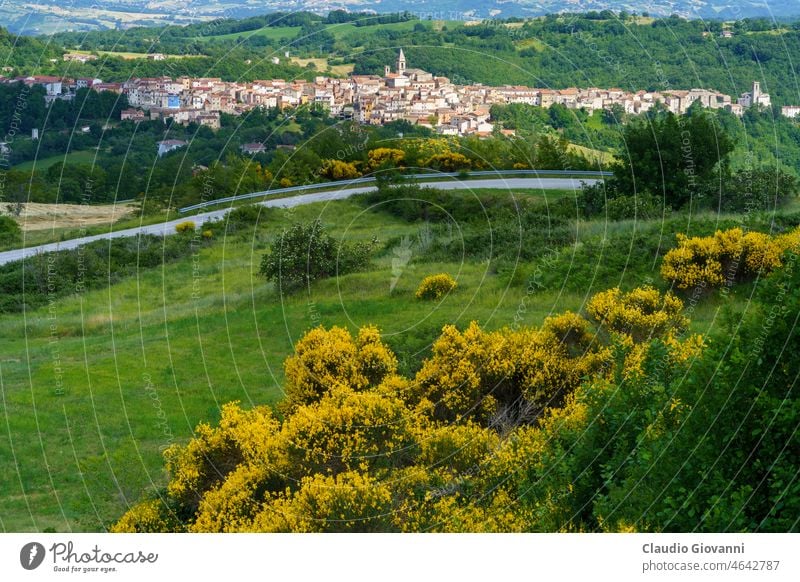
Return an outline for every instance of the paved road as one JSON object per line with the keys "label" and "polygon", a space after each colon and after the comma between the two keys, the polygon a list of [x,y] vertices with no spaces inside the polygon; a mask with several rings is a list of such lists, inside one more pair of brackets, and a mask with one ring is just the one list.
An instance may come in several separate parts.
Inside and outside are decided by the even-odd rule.
{"label": "paved road", "polygon": [[[136,236],[141,234],[162,235],[170,235],[175,233],[175,225],[190,220],[198,226],[209,221],[219,220],[232,209],[227,207],[218,210],[184,217],[166,222],[132,228],[22,249],[0,252],[0,265],[15,261],[41,253],[73,249],[85,244],[99,240]],[[499,189],[505,188],[516,189],[550,189],[577,190],[581,188],[582,183],[591,184],[597,182],[596,178],[582,180],[567,178],[494,178],[463,181],[457,180],[420,183],[420,185],[445,190],[466,190],[492,188]],[[290,197],[268,200],[256,203],[263,206],[288,208],[318,202],[344,199],[354,195],[374,191],[376,186],[367,186],[298,195]]]}

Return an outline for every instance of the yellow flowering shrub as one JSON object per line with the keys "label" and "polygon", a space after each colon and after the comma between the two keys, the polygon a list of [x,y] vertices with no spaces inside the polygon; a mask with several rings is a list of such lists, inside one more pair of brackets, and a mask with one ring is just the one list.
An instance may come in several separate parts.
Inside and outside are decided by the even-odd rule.
{"label": "yellow flowering shrub", "polygon": [[[313,328],[297,342],[295,353],[286,360],[287,405],[280,420],[266,406],[245,410],[235,403],[224,405],[218,425],[200,424],[188,444],[173,446],[164,454],[169,478],[162,500],[147,499],[124,514],[111,530],[122,532],[253,532],[438,531],[442,532],[575,531],[584,527],[585,499],[594,499],[597,473],[625,461],[635,443],[621,443],[616,462],[583,472],[609,444],[608,435],[627,422],[632,410],[645,406],[655,392],[645,375],[657,356],[665,361],[662,378],[686,368],[705,346],[701,336],[681,336],[687,324],[676,297],[645,287],[624,294],[617,288],[593,296],[587,307],[591,320],[570,311],[547,318],[540,329],[526,328],[485,331],[474,321],[465,330],[446,325],[414,378],[397,375],[397,361],[374,326],[362,327],[355,337],[343,328]],[[676,398],[668,407],[654,407],[648,435],[678,421],[684,405]],[[592,320],[602,323],[611,334],[599,334]],[[762,242],[755,238],[748,243],[756,249]]]}
{"label": "yellow flowering shrub", "polygon": [[436,154],[425,160],[423,165],[428,168],[434,168],[446,172],[454,172],[460,170],[465,170],[471,168],[471,160],[462,154],[457,152],[448,152]]}
{"label": "yellow flowering shrub", "polygon": [[344,386],[337,386],[318,402],[297,408],[284,424],[282,434],[289,460],[289,474],[296,477],[312,474],[332,474],[353,470],[368,471],[374,469],[400,466],[413,456],[416,450],[415,418],[400,399],[370,391],[356,392]]}
{"label": "yellow flowering shrub", "polygon": [[782,256],[787,250],[800,248],[800,228],[782,235],[772,236],[757,232],[744,233],[740,227],[723,231],[716,231],[712,237],[687,237],[681,234],[677,235],[678,246],[665,254],[661,268],[661,273],[664,278],[676,284],[679,289],[687,289],[693,287],[719,287],[727,282],[739,281],[756,276],[760,273],[766,274],[782,265]]}
{"label": "yellow flowering shrub", "polygon": [[505,339],[505,353],[502,359],[513,368],[508,372],[493,375],[493,385],[511,394],[504,401],[517,400],[517,393],[523,397],[526,404],[533,407],[531,414],[550,406],[559,406],[564,397],[578,384],[582,375],[587,371],[581,364],[582,357],[570,358],[566,348],[552,332],[526,329],[506,334],[493,334],[499,342]]}
{"label": "yellow flowering shrub", "polygon": [[472,422],[457,425],[442,425],[426,430],[420,441],[420,452],[416,462],[426,467],[433,467],[444,470],[449,473],[465,476],[478,470],[487,456],[499,446],[500,439],[497,433],[490,429],[482,427]]}
{"label": "yellow flowering shrub", "polygon": [[355,340],[346,329],[334,326],[329,331],[320,326],[311,330],[297,342],[294,354],[286,359],[284,366],[286,399],[283,404],[284,410],[289,411],[297,406],[317,401],[335,384],[342,384],[357,390],[376,385],[386,376],[394,373],[397,368],[397,358],[381,341],[379,332],[373,327],[363,328]]}
{"label": "yellow flowering shrub", "polygon": [[[501,330],[489,333],[484,331],[474,322],[462,333],[453,326],[446,326],[432,348],[432,357],[425,361],[409,391],[411,403],[436,420],[450,422],[463,418],[471,418],[480,422],[489,421],[512,425],[525,418],[529,419],[548,406],[558,406],[564,396],[577,385],[582,377],[599,369],[611,359],[608,349],[587,349],[575,352],[551,330],[570,323],[585,331],[578,319],[569,316],[550,321],[548,329]],[[587,338],[579,334],[576,338],[586,343]]]}
{"label": "yellow flowering shrub", "polygon": [[382,166],[387,165],[394,167],[401,165],[405,157],[405,153],[403,150],[392,148],[376,148],[368,152],[368,164],[371,169],[376,169]]}
{"label": "yellow flowering shrub", "polygon": [[700,356],[703,350],[707,345],[705,338],[699,334],[692,334],[681,340],[672,335],[665,338],[664,341],[667,347],[671,363],[675,366],[683,365]]}
{"label": "yellow flowering shrub", "polygon": [[800,252],[800,226],[792,231],[779,235],[775,237],[775,242],[782,254],[788,251],[796,253]]}
{"label": "yellow flowering shrub", "polygon": [[427,411],[435,420],[452,421],[465,416],[486,420],[496,409],[496,402],[493,397],[485,393],[482,376],[482,370],[488,348],[486,335],[474,321],[462,334],[455,326],[449,325],[444,327],[440,336],[432,345],[432,357],[424,362],[408,392],[408,397],[413,405],[419,406],[420,411]]}
{"label": "yellow flowering shrub", "polygon": [[484,503],[477,503],[473,497],[456,492],[438,497],[425,506],[418,509],[415,524],[417,529],[413,530],[402,528],[406,531],[419,531],[443,533],[513,533],[526,531],[526,525],[531,518],[524,509],[517,504],[513,495],[504,489],[499,489],[484,497]]}
{"label": "yellow flowering shrub", "polygon": [[566,346],[572,355],[578,355],[584,353],[590,349],[595,342],[595,336],[590,330],[590,324],[585,318],[578,314],[566,310],[564,313],[546,318],[541,329],[555,335],[557,340]]}
{"label": "yellow flowering shrub", "polygon": [[251,527],[243,529],[262,532],[356,532],[385,531],[392,515],[392,493],[387,485],[370,476],[355,472],[346,472],[336,476],[316,475],[303,478],[298,491],[292,493],[288,491],[276,496],[269,502],[264,504],[262,511],[255,518]]}
{"label": "yellow flowering shrub", "polygon": [[458,141],[447,137],[429,138],[414,138],[402,140],[399,145],[405,153],[405,158],[412,161],[416,161],[420,165],[426,160],[437,155],[447,154],[459,148]]}
{"label": "yellow flowering shrub", "polygon": [[662,294],[651,286],[643,286],[626,293],[617,288],[595,294],[586,306],[588,314],[609,331],[621,335],[630,336],[636,343],[652,338],[665,336],[670,333],[684,329],[689,323],[687,318],[682,315],[683,304],[681,300],[670,292]]}
{"label": "yellow flowering shrub", "polygon": [[767,273],[776,268],[780,267],[782,263],[781,259],[783,252],[774,239],[768,235],[756,232],[749,232],[742,237],[742,253],[745,264],[745,272],[752,274],[756,274],[762,271]]}
{"label": "yellow flowering shrub", "polygon": [[191,532],[214,533],[235,532],[249,527],[255,515],[259,512],[269,489],[280,487],[275,483],[270,483],[273,476],[269,468],[261,464],[243,463],[227,475],[223,483],[218,487],[206,492],[199,505],[196,519],[189,529]]}
{"label": "yellow flowering shrub", "polygon": [[326,159],[322,161],[320,172],[321,175],[332,180],[344,180],[353,179],[359,177],[361,174],[353,163],[335,159]]}
{"label": "yellow flowering shrub", "polygon": [[221,419],[217,428],[203,423],[197,427],[195,437],[185,446],[173,445],[165,451],[166,466],[171,478],[167,488],[168,493],[184,507],[196,509],[206,491],[214,487],[241,463],[254,455],[261,457],[268,454],[269,447],[265,446],[277,431],[279,424],[268,407],[258,407],[246,412],[234,402],[223,406]]}
{"label": "yellow flowering shrub", "polygon": [[183,531],[183,527],[179,520],[164,505],[161,500],[147,500],[136,505],[127,511],[110,529],[110,533],[160,533],[179,532]]}
{"label": "yellow flowering shrub", "polygon": [[175,230],[178,234],[191,233],[195,232],[196,226],[193,221],[185,221],[179,223],[175,225]]}
{"label": "yellow flowering shrub", "polygon": [[446,272],[426,277],[421,283],[416,291],[415,296],[418,299],[432,299],[436,300],[440,299],[452,291],[457,287],[457,282]]}

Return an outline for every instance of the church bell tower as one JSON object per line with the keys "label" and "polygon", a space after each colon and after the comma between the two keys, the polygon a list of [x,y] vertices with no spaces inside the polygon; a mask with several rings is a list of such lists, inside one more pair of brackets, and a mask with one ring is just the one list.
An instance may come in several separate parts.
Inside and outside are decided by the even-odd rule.
{"label": "church bell tower", "polygon": [[406,61],[404,53],[402,49],[400,49],[396,65],[397,74],[404,75],[406,68]]}

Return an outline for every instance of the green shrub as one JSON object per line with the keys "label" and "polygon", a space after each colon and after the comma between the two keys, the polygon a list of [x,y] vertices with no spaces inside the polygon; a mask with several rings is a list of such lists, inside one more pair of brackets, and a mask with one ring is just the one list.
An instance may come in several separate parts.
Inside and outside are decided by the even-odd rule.
{"label": "green shrub", "polygon": [[14,219],[8,216],[0,216],[0,245],[8,245],[13,244],[19,241],[21,237],[21,229]]}
{"label": "green shrub", "polygon": [[296,224],[284,231],[272,245],[270,250],[262,259],[259,273],[275,284],[283,292],[292,292],[314,281],[363,269],[367,265],[376,240],[371,243],[339,244],[326,233],[319,220],[306,224]]}
{"label": "green shrub", "polygon": [[723,190],[719,196],[719,200],[711,200],[715,206],[718,202],[720,210],[733,212],[746,211],[772,211],[786,205],[789,200],[797,196],[798,188],[798,182],[796,178],[780,170],[772,168],[758,168],[750,170],[740,170],[736,172],[725,182]]}
{"label": "green shrub", "polygon": [[257,224],[261,221],[265,221],[268,209],[256,204],[250,204],[235,208],[228,213],[225,220],[227,224],[226,228],[228,233],[232,233]]}
{"label": "green shrub", "polygon": [[415,294],[416,298],[425,300],[434,299],[439,299],[455,289],[457,285],[456,281],[447,273],[440,273],[442,274],[432,275],[427,277],[422,281]]}
{"label": "green shrub", "polygon": [[[608,219],[614,221],[630,219],[645,220],[650,220],[659,218],[664,215],[665,209],[662,200],[656,197],[647,193],[640,193],[634,196],[621,196],[608,200],[606,207]],[[670,208],[666,208],[666,212],[669,212]]]}

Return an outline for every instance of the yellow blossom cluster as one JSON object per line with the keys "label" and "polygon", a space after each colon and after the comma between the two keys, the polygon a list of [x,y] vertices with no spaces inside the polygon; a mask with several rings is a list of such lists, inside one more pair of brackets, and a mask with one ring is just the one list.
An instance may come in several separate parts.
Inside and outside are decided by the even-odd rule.
{"label": "yellow blossom cluster", "polygon": [[[463,330],[446,325],[416,376],[404,377],[397,374],[397,361],[375,327],[363,327],[355,337],[342,327],[312,329],[296,343],[295,353],[285,361],[287,400],[281,420],[266,406],[245,410],[235,402],[223,406],[218,425],[200,424],[188,444],[172,446],[165,454],[169,482],[162,493],[131,508],[111,529],[120,532],[213,532],[488,531],[569,530],[579,527],[569,496],[574,487],[559,439],[581,437],[592,425],[586,399],[605,398],[618,392],[603,388],[615,375],[617,348],[625,350],[624,377],[636,377],[650,354],[650,337],[658,336],[668,355],[666,366],[681,369],[704,347],[701,338],[679,339],[677,331],[686,326],[678,299],[646,287],[625,294],[614,288],[591,299],[588,311],[600,327],[578,313],[566,312],[546,319],[542,327],[485,331],[475,322]],[[534,489],[525,483],[541,481],[543,473],[547,479]]]}
{"label": "yellow blossom cluster", "polygon": [[439,300],[457,287],[457,283],[448,273],[443,273],[425,277],[420,284],[415,294],[417,299],[432,299]]}
{"label": "yellow blossom cluster", "polygon": [[436,154],[425,160],[423,164],[425,167],[438,169],[444,172],[452,172],[471,168],[471,160],[462,154],[457,152],[448,152]]}
{"label": "yellow blossom cluster", "polygon": [[195,232],[196,226],[193,221],[185,221],[179,223],[175,225],[175,230],[178,234],[191,233]]}
{"label": "yellow blossom cluster", "polygon": [[361,174],[353,163],[335,159],[324,159],[322,162],[319,174],[331,180],[344,180],[353,179],[359,177]]}
{"label": "yellow blossom cluster", "polygon": [[682,234],[677,235],[678,246],[666,253],[662,263],[661,273],[664,278],[676,284],[679,289],[686,289],[694,287],[718,287],[727,283],[751,278],[761,273],[767,273],[781,266],[785,251],[800,249],[800,228],[777,237],[758,232],[744,232],[740,227],[723,231],[717,230],[713,236],[689,238]]}
{"label": "yellow blossom cluster", "polygon": [[405,156],[405,151],[398,149],[381,147],[383,148],[376,148],[368,152],[368,164],[370,168],[374,170],[383,166],[388,166],[395,167],[399,166],[403,163]]}
{"label": "yellow blossom cluster", "polygon": [[360,330],[355,340],[347,330],[334,326],[329,330],[320,327],[313,329],[297,342],[294,354],[286,359],[284,366],[286,399],[283,404],[284,410],[290,410],[299,405],[316,401],[338,382],[353,389],[358,390],[378,383],[386,376],[394,373],[397,368],[397,357],[381,342],[379,331],[373,326],[366,326]]}
{"label": "yellow blossom cluster", "polygon": [[638,343],[651,338],[664,336],[674,331],[680,331],[688,325],[688,319],[682,315],[683,304],[681,300],[670,292],[663,294],[651,286],[643,286],[624,294],[618,287],[598,293],[587,303],[588,314],[610,332],[630,337]]}

